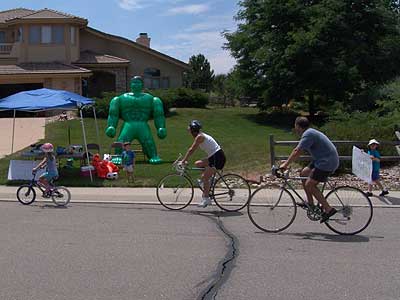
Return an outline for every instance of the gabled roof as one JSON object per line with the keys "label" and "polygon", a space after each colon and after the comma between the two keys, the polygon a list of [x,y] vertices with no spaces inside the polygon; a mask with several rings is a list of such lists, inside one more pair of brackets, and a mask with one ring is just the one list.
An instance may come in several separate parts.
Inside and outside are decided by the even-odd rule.
{"label": "gabled roof", "polygon": [[[64,20],[77,21],[83,24],[87,24],[88,22],[86,19],[69,14],[46,8],[37,11],[31,10],[19,9],[18,13],[14,15],[10,15],[4,22],[9,23],[24,21],[31,21],[47,19],[56,20]],[[1,17],[1,11],[0,14]]]}
{"label": "gabled roof", "polygon": [[4,11],[0,11],[0,23],[4,23],[8,20],[18,18],[32,13],[36,11],[28,9],[22,8],[15,8],[17,9],[12,9]]}
{"label": "gabled roof", "polygon": [[144,46],[138,43],[123,37],[118,36],[106,33],[98,30],[91,27],[87,27],[83,30],[85,30],[100,37],[113,41],[126,44],[135,48],[143,51],[153,55],[161,59],[168,61],[185,69],[189,68],[188,64],[172,57],[162,53],[150,48]]}
{"label": "gabled roof", "polygon": [[78,61],[74,62],[74,64],[84,65],[88,65],[97,64],[106,65],[111,64],[109,65],[120,64],[129,64],[129,60],[106,54],[101,54],[88,50],[80,52],[80,57]]}

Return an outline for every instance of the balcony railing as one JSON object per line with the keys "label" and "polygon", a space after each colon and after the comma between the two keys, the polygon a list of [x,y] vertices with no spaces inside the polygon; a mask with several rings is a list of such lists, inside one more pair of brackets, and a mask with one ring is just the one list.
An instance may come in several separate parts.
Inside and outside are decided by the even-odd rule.
{"label": "balcony railing", "polygon": [[12,43],[0,43],[0,54],[10,54],[12,50],[14,44]]}

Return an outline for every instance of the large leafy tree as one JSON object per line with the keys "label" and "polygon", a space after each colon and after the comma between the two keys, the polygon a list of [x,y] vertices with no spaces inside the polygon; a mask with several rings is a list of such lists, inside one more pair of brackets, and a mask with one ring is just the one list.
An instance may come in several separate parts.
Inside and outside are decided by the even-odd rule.
{"label": "large leafy tree", "polygon": [[197,54],[199,55],[194,55],[190,57],[189,61],[189,65],[190,69],[186,73],[184,79],[186,86],[195,89],[202,89],[208,91],[210,91],[214,77],[214,72],[211,68],[210,64],[203,54]]}
{"label": "large leafy tree", "polygon": [[262,97],[263,107],[285,103],[292,99],[308,101],[310,113],[314,112],[314,104],[317,99],[321,101],[334,100],[346,101],[371,86],[383,84],[398,75],[400,70],[399,2],[392,0],[362,0],[358,1],[344,0],[244,0],[240,2],[241,9],[236,17],[239,22],[236,32],[224,34],[228,41],[226,46],[238,62],[236,68],[243,86],[247,87],[247,93],[257,94]]}

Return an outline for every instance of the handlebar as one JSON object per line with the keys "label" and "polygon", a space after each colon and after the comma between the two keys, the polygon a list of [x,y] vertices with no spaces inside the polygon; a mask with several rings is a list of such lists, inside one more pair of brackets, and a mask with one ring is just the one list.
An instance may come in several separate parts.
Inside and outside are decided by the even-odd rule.
{"label": "handlebar", "polygon": [[271,169],[272,174],[278,178],[287,179],[289,178],[290,173],[290,169],[286,169],[280,168],[274,165]]}
{"label": "handlebar", "polygon": [[180,172],[180,173],[185,171],[186,165],[187,164],[184,164],[181,160],[182,156],[181,152],[178,157],[174,162],[172,165],[174,169],[178,172]]}

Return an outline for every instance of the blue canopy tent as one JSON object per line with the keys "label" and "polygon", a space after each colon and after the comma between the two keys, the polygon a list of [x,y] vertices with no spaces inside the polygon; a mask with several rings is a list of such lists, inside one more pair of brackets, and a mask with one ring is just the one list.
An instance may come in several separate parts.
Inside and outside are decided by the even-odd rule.
{"label": "blue canopy tent", "polygon": [[[78,109],[80,113],[85,150],[88,153],[85,127],[83,119],[82,108],[88,105],[92,105],[96,126],[97,142],[99,145],[99,134],[96,115],[93,100],[68,91],[42,88],[42,89],[33,90],[20,92],[2,99],[0,99],[0,110],[12,110],[14,111],[11,153],[13,153],[16,111],[37,112],[51,110],[65,110]],[[88,166],[90,163],[89,158],[87,154]],[[90,176],[92,181],[92,175],[90,171]]]}

